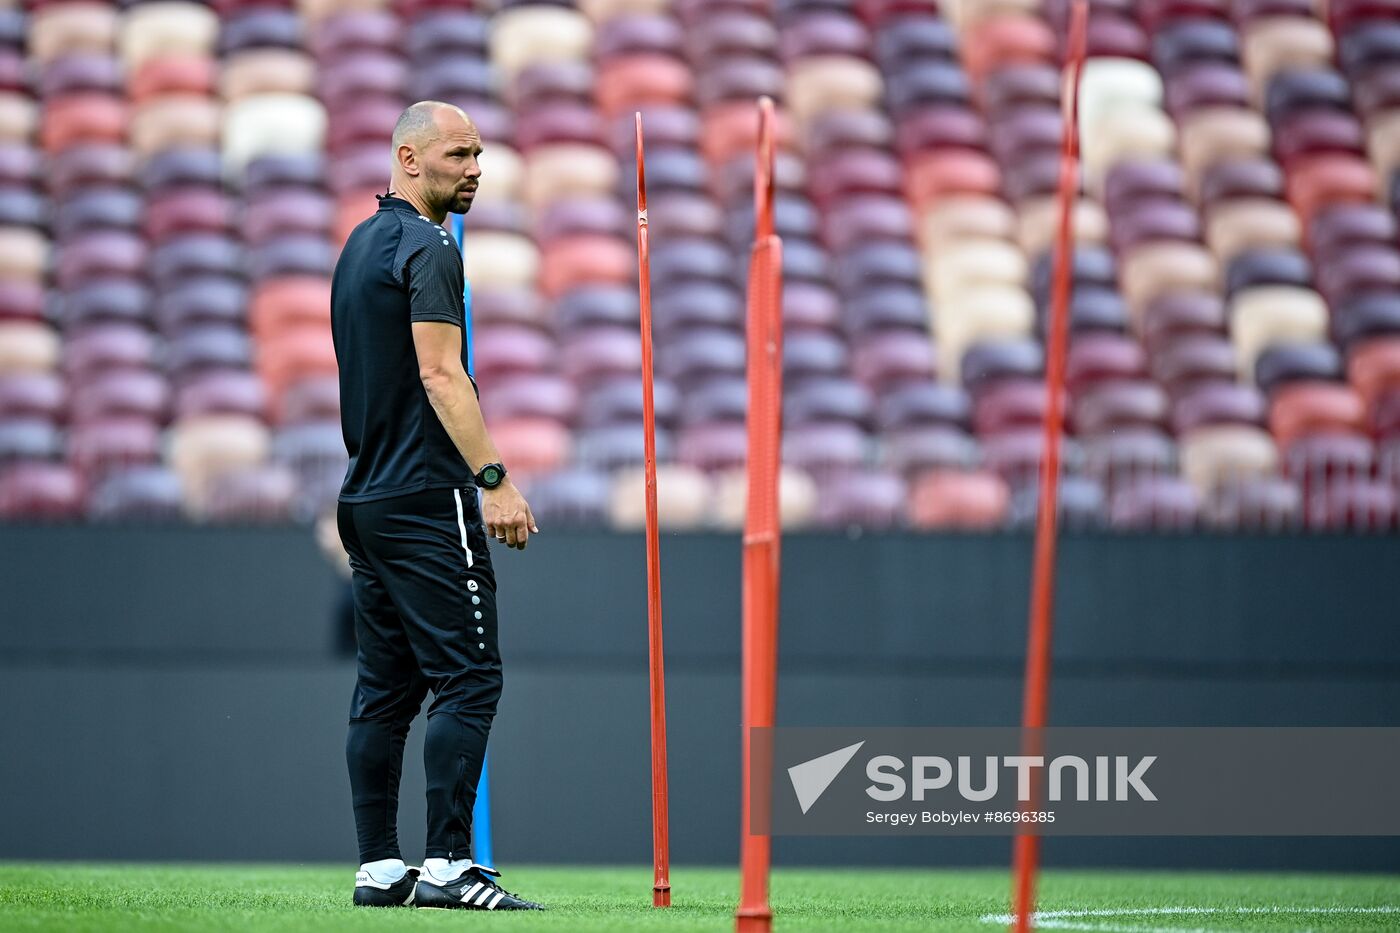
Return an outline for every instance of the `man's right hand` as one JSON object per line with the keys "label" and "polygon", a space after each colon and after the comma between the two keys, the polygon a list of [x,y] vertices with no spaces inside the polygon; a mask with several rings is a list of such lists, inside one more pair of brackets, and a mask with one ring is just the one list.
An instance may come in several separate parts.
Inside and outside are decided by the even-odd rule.
{"label": "man's right hand", "polygon": [[527,546],[529,535],[539,531],[527,502],[510,480],[506,478],[495,489],[482,489],[483,519],[487,534],[506,543],[508,547],[522,550]]}

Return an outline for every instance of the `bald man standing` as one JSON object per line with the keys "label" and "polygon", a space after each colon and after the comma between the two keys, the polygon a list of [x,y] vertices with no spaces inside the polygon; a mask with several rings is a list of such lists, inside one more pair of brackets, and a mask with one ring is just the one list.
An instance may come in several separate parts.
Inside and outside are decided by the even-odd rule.
{"label": "bald man standing", "polygon": [[[338,526],[353,572],[358,674],[351,706],[347,751],[360,858],[353,903],[363,906],[407,906],[496,910],[541,908],[498,887],[496,870],[471,862],[471,817],[488,737],[502,687],[493,568],[487,535],[521,551],[537,528],[526,501],[512,483],[484,424],[475,384],[465,371],[463,271],[460,247],[441,225],[447,214],[468,212],[480,178],[480,134],[460,107],[427,100],[407,108],[394,129],[392,182],[376,213],[355,228],[337,261],[332,284],[332,328],[339,367],[343,431],[350,461],[339,499]],[[433,693],[425,735],[424,762],[427,779],[427,846],[422,870],[405,866],[396,836],[398,792],[406,735],[429,690]]]}

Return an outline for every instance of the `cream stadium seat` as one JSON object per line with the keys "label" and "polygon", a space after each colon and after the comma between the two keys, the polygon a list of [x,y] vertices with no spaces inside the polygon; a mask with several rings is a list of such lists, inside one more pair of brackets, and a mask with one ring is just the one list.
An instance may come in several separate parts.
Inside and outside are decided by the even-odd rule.
{"label": "cream stadium seat", "polygon": [[188,94],[158,96],[134,110],[129,131],[130,146],[141,158],[148,158],[163,150],[171,148],[216,148],[222,132],[223,116],[222,107],[216,99],[207,96]]}
{"label": "cream stadium seat", "polygon": [[[1050,248],[1057,236],[1059,211],[1057,198],[1054,194],[1027,199],[1019,205],[1019,225],[1016,238],[1019,245],[1027,256],[1036,256]],[[1075,241],[1081,245],[1103,244],[1107,242],[1109,226],[1107,214],[1100,202],[1087,198],[1081,198],[1074,204],[1072,226]]]}
{"label": "cream stadium seat", "polygon": [[883,96],[883,83],[879,69],[866,60],[845,56],[812,56],[795,61],[788,69],[786,85],[786,101],[788,108],[798,122],[805,124],[822,111],[836,109],[857,109],[878,107]]}
{"label": "cream stadium seat", "polygon": [[960,30],[967,31],[981,21],[997,16],[1011,14],[1041,14],[1042,0],[946,0],[938,5],[943,15]]}
{"label": "cream stadium seat", "polygon": [[1033,331],[1035,314],[1033,300],[1025,288],[1011,285],[986,285],[960,292],[939,304],[933,324],[939,360],[939,371],[945,381],[956,383],[959,379],[962,356],[968,347],[977,342],[990,339],[1027,336]]}
{"label": "cream stadium seat", "polygon": [[1103,177],[1112,166],[1127,159],[1150,159],[1169,156],[1176,146],[1176,125],[1163,111],[1152,106],[1123,102],[1116,105],[1100,108],[1092,119],[1085,117],[1081,119],[1084,130],[1082,149],[1087,182],[1092,191],[1101,191]]}
{"label": "cream stadium seat", "polygon": [[1131,310],[1140,317],[1143,310],[1152,299],[1168,291],[1197,289],[1216,290],[1220,287],[1218,265],[1214,256],[1201,245],[1181,241],[1152,241],[1137,247],[1120,257],[1119,274],[1120,289]]}
{"label": "cream stadium seat", "polygon": [[559,199],[590,193],[611,195],[616,188],[619,176],[618,162],[611,152],[601,147],[579,143],[560,143],[540,146],[525,155],[522,199],[537,211]]}
{"label": "cream stadium seat", "polygon": [[29,144],[34,136],[39,121],[39,111],[37,103],[27,94],[15,93],[0,93],[0,141]]}
{"label": "cream stadium seat", "polygon": [[186,508],[196,517],[204,512],[213,482],[220,475],[261,464],[267,460],[271,442],[267,427],[257,418],[241,415],[200,415],[183,419],[170,429],[168,460],[172,469],[180,476],[184,490]]}
{"label": "cream stadium seat", "polygon": [[390,6],[389,0],[296,0],[295,5],[303,20],[311,25],[332,16],[357,11],[371,11],[383,9]]}
{"label": "cream stadium seat", "polygon": [[122,18],[118,52],[129,72],[150,58],[178,54],[213,54],[219,34],[219,17],[206,5],[175,0],[157,0],[131,6]]}
{"label": "cream stadium seat", "polygon": [[540,271],[540,255],[533,241],[528,237],[505,232],[484,230],[472,232],[466,251],[466,273],[474,288],[524,286],[532,288]]}
{"label": "cream stadium seat", "polygon": [[501,202],[514,202],[520,199],[524,184],[525,168],[524,162],[518,151],[505,143],[488,139],[483,141],[483,151],[479,161],[482,172],[482,181],[474,203],[481,204]]}
{"label": "cream stadium seat", "polygon": [[254,48],[231,54],[225,59],[220,76],[220,91],[226,102],[233,103],[255,95],[279,93],[283,94],[310,95],[315,91],[316,62],[308,55],[299,51],[282,48]]}
{"label": "cream stadium seat", "polygon": [[1091,58],[1086,62],[1082,75],[1079,97],[1081,128],[1086,144],[1094,128],[1104,123],[1107,116],[1124,108],[1135,110],[1160,110],[1163,102],[1163,82],[1156,69],[1144,62],[1120,58]]}
{"label": "cream stadium seat", "polygon": [[1267,431],[1255,426],[1227,424],[1197,428],[1179,439],[1182,474],[1203,496],[1228,483],[1250,478],[1274,475],[1278,469],[1278,452],[1273,439]]}
{"label": "cream stadium seat", "polygon": [[0,227],[0,278],[42,282],[49,258],[50,244],[48,238],[38,231],[27,227],[8,227]]}
{"label": "cream stadium seat", "polygon": [[588,60],[591,53],[592,27],[587,17],[576,10],[546,5],[524,5],[505,9],[494,17],[490,43],[491,59],[507,85],[521,69],[534,62],[555,62],[563,60]]}
{"label": "cream stadium seat", "polygon": [[577,7],[595,23],[599,23],[623,15],[666,14],[671,6],[670,0],[578,0]]}
{"label": "cream stadium seat", "polygon": [[225,170],[229,177],[239,177],[247,163],[260,155],[275,154],[317,153],[323,150],[328,116],[320,102],[309,96],[277,93],[246,97],[225,109],[223,131],[223,154]]}
{"label": "cream stadium seat", "polygon": [[926,288],[936,301],[946,300],[961,292],[985,285],[1024,285],[1029,270],[1025,257],[1016,245],[1004,239],[967,238],[950,243],[942,250],[925,252],[923,256],[923,275]]}
{"label": "cream stadium seat", "polygon": [[[676,530],[693,529],[706,525],[713,500],[710,482],[703,472],[693,467],[677,464],[657,464],[657,515],[659,527]],[[636,529],[645,527],[645,471],[641,466],[623,469],[614,474],[610,500],[610,524],[617,529]]]}
{"label": "cream stadium seat", "polygon": [[1179,130],[1180,139],[1179,156],[1188,176],[1188,184],[1194,189],[1203,171],[1212,164],[1226,159],[1268,156],[1272,137],[1268,125],[1261,114],[1251,109],[1232,107],[1203,107],[1184,115]]}
{"label": "cream stadium seat", "polygon": [[58,333],[46,324],[34,321],[0,321],[0,374],[52,371],[57,365],[60,353],[61,339]]}
{"label": "cream stadium seat", "polygon": [[1230,302],[1229,315],[1231,335],[1237,349],[1241,379],[1252,383],[1254,376],[1254,364],[1259,354],[1272,345],[1280,343],[1313,343],[1325,340],[1328,320],[1327,306],[1321,296],[1311,289],[1288,286],[1273,286],[1265,285],[1246,289],[1235,294]]}
{"label": "cream stadium seat", "polygon": [[1296,247],[1301,239],[1302,231],[1300,219],[1286,203],[1269,198],[1240,198],[1227,200],[1220,204],[1207,206],[1205,229],[1205,237],[1210,249],[1222,264],[1247,249],[1265,248]]}
{"label": "cream stadium seat", "polygon": [[1369,123],[1367,130],[1367,141],[1368,151],[1373,165],[1382,178],[1389,178],[1400,166],[1400,108],[1375,115]]}
{"label": "cream stadium seat", "polygon": [[1243,27],[1241,39],[1242,63],[1253,87],[1256,103],[1261,103],[1270,78],[1282,69],[1331,68],[1335,44],[1330,30],[1319,20],[1299,15],[1256,18]]}
{"label": "cream stadium seat", "polygon": [[948,197],[919,215],[918,224],[921,247],[927,253],[936,253],[971,238],[1012,240],[1016,233],[1016,213],[1001,199],[974,195]]}
{"label": "cream stadium seat", "polygon": [[[782,466],[779,476],[779,509],[781,526],[786,529],[797,529],[810,525],[816,512],[818,490],[815,483],[807,472],[797,467]],[[747,495],[747,476],[743,470],[725,470],[715,475],[714,523],[723,528],[739,529],[744,526]]]}
{"label": "cream stadium seat", "polygon": [[45,5],[33,12],[28,27],[28,56],[35,62],[42,63],[63,55],[88,53],[105,54],[112,52],[117,39],[120,15],[115,4],[83,2],[76,2]]}

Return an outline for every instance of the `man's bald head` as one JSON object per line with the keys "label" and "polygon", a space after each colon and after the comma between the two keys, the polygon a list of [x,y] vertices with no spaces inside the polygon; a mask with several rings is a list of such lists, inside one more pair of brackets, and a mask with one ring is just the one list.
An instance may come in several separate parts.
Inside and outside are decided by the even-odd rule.
{"label": "man's bald head", "polygon": [[440,123],[450,124],[465,123],[468,127],[475,128],[467,114],[459,107],[445,102],[428,100],[412,104],[401,113],[396,122],[392,136],[392,145],[395,151],[402,145],[409,145],[417,148],[430,142],[441,134],[444,127]]}
{"label": "man's bald head", "polygon": [[424,215],[440,221],[446,213],[465,213],[470,207],[481,171],[477,159],[481,152],[480,134],[468,115],[460,107],[440,101],[420,101],[407,108],[398,118],[392,136],[394,159],[392,187],[402,196],[414,203]]}

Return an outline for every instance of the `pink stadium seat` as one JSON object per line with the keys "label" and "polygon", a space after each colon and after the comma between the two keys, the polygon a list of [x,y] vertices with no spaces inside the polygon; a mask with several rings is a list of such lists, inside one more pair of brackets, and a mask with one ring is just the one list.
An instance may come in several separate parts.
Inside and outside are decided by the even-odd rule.
{"label": "pink stadium seat", "polygon": [[1007,14],[992,16],[975,24],[970,34],[964,37],[962,52],[963,61],[970,76],[976,81],[994,68],[1010,63],[1053,63],[1056,56],[1056,37],[1048,24],[1039,17]]}
{"label": "pink stadium seat", "polygon": [[922,475],[913,482],[909,507],[909,524],[918,529],[952,529],[973,530],[997,528],[1005,521],[1010,501],[1010,493],[1005,483],[996,475],[988,472],[932,471]]}
{"label": "pink stadium seat", "polygon": [[1400,337],[1383,337],[1368,341],[1351,349],[1347,363],[1347,378],[1368,405],[1372,404],[1383,394],[1400,385]]}
{"label": "pink stadium seat", "polygon": [[926,210],[948,196],[969,194],[999,197],[1002,183],[1001,172],[995,161],[985,154],[969,150],[947,150],[930,152],[914,157],[908,167],[906,178],[906,191],[916,210]]}
{"label": "pink stadium seat", "polygon": [[37,463],[23,463],[0,468],[0,517],[12,520],[66,520],[78,517],[81,511],[83,490],[80,478],[72,468],[59,464]]}
{"label": "pink stadium seat", "polygon": [[148,60],[135,70],[127,82],[126,91],[132,102],[138,105],[169,94],[213,95],[216,86],[217,64],[212,58],[192,55],[175,56],[164,56]]}
{"label": "pink stadium seat", "polygon": [[600,63],[597,76],[596,101],[601,111],[607,116],[622,114],[644,105],[685,103],[693,95],[695,82],[692,72],[681,63],[668,55],[656,53],[633,53],[608,59]]}
{"label": "pink stadium seat", "polygon": [[1322,382],[1318,383],[1298,383],[1282,387],[1271,397],[1269,426],[1281,450],[1290,447],[1295,439],[1312,432],[1327,430],[1365,430],[1365,407],[1362,397],[1353,389],[1343,384]]}
{"label": "pink stadium seat", "polygon": [[1374,200],[1378,183],[1375,171],[1370,164],[1355,155],[1341,154],[1320,154],[1301,161],[1290,172],[1287,185],[1288,198],[1306,225],[1323,206],[1340,202],[1368,203]]}
{"label": "pink stadium seat", "polygon": [[492,427],[492,435],[503,457],[509,457],[513,469],[524,474],[553,471],[563,466],[569,454],[570,436],[568,429],[556,420],[540,417],[520,417],[497,421]]}
{"label": "pink stadium seat", "polygon": [[77,92],[46,102],[39,137],[40,144],[51,156],[77,144],[120,143],[126,139],[129,117],[128,108],[122,99],[101,93]]}

